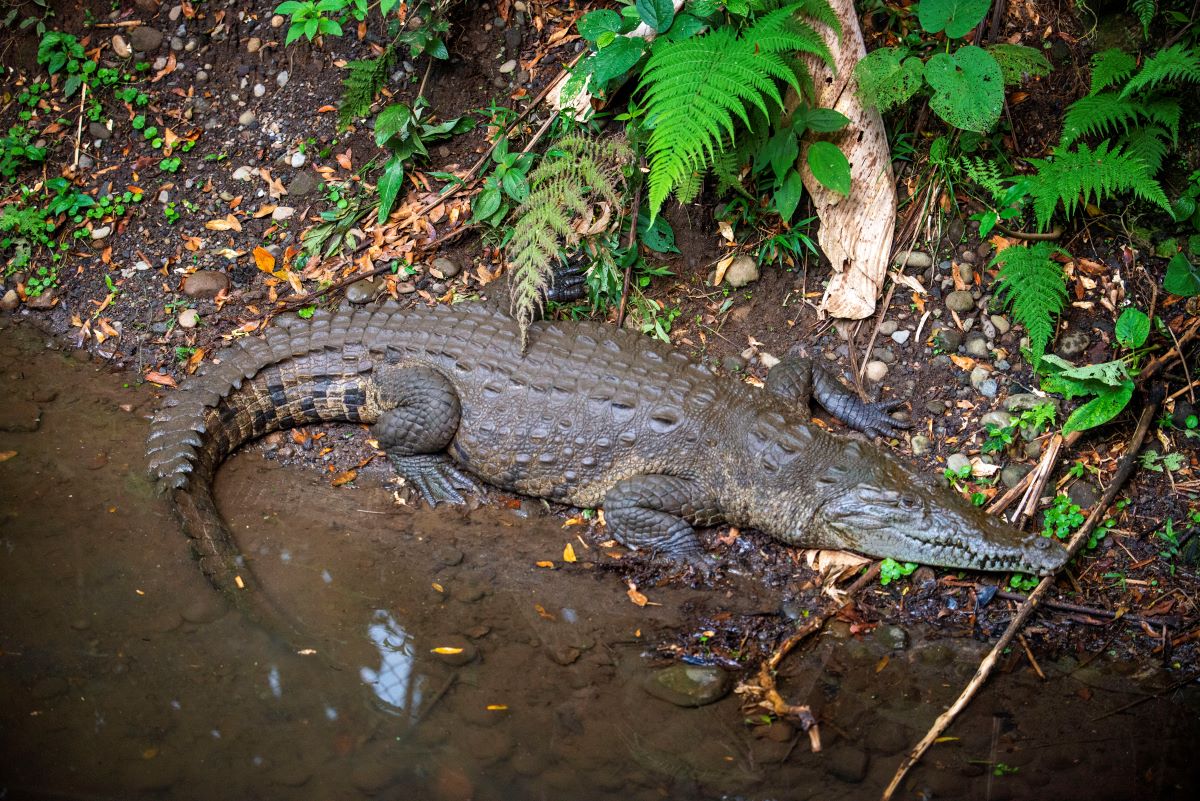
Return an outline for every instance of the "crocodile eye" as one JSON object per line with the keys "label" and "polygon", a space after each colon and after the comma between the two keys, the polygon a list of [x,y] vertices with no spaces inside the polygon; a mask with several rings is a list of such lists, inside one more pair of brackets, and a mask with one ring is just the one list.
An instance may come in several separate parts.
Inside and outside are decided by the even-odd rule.
{"label": "crocodile eye", "polygon": [[921,506],[919,499],[912,495],[904,494],[899,498],[899,504],[902,509],[909,511],[913,511],[919,508]]}

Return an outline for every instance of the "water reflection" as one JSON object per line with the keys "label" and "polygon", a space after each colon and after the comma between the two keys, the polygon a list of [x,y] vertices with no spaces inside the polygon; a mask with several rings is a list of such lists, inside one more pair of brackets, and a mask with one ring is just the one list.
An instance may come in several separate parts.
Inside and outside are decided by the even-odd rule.
{"label": "water reflection", "polygon": [[360,671],[361,680],[370,687],[381,709],[389,713],[407,717],[410,722],[415,722],[418,716],[426,677],[415,673],[415,648],[413,639],[387,610],[375,610],[373,623],[368,626],[367,635],[379,652],[380,664],[377,671],[365,666]]}

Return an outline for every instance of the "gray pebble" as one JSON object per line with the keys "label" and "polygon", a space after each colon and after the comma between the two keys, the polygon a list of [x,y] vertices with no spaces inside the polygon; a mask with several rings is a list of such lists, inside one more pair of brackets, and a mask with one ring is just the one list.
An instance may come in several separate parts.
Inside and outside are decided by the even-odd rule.
{"label": "gray pebble", "polygon": [[948,295],[945,300],[946,307],[959,314],[963,314],[972,311],[975,307],[975,300],[970,292],[963,290],[956,290]]}
{"label": "gray pebble", "polygon": [[256,120],[255,114],[251,111],[247,110],[240,115],[238,119],[238,124],[243,127],[248,127],[254,124]]}
{"label": "gray pebble", "polygon": [[872,350],[872,357],[888,365],[895,363],[896,357],[894,353],[890,348],[882,347],[877,347]]}
{"label": "gray pebble", "polygon": [[921,456],[929,453],[932,448],[932,442],[929,437],[918,433],[910,438],[910,448],[914,456]]}
{"label": "gray pebble", "polygon": [[991,315],[989,319],[995,327],[999,334],[1002,336],[1008,332],[1011,328],[1011,324],[1005,316],[1001,315]]}
{"label": "gray pebble", "polygon": [[978,390],[984,381],[990,377],[990,371],[982,367],[975,367],[971,372],[969,378],[970,384]]}
{"label": "gray pebble", "polygon": [[199,321],[200,317],[199,313],[193,309],[185,309],[178,314],[177,321],[180,327],[186,329],[190,329],[195,328]]}
{"label": "gray pebble", "polygon": [[985,336],[979,332],[973,332],[966,340],[966,351],[968,355],[978,358],[985,358],[989,356],[990,350]]}
{"label": "gray pebble", "polygon": [[1056,350],[1056,353],[1066,359],[1071,359],[1082,355],[1088,347],[1090,343],[1090,337],[1084,332],[1075,330],[1068,332],[1059,338]]}
{"label": "gray pebble", "polygon": [[902,329],[894,332],[890,337],[898,344],[904,345],[910,338],[913,333],[906,329]]}
{"label": "gray pebble", "polygon": [[964,263],[959,263],[959,274],[962,281],[968,285],[974,284],[974,269],[970,264]]}
{"label": "gray pebble", "polygon": [[370,302],[374,297],[379,287],[364,279],[355,282],[347,286],[345,293],[346,299],[351,303],[357,305],[362,305]]}
{"label": "gray pebble", "polygon": [[266,92],[266,87],[261,83],[256,83],[253,88],[253,93],[256,98],[260,98],[264,96]]}
{"label": "gray pebble", "polygon": [[698,707],[720,700],[728,693],[730,686],[729,674],[719,667],[677,664],[652,673],[643,685],[646,691],[655,697],[681,707]]}
{"label": "gray pebble", "polygon": [[945,328],[939,330],[936,336],[938,346],[943,350],[949,352],[956,352],[961,345],[963,340],[963,334],[959,330],[952,328]]}
{"label": "gray pebble", "polygon": [[879,327],[879,334],[885,336],[890,336],[897,331],[899,323],[894,320],[884,320]]}
{"label": "gray pebble", "polygon": [[1000,428],[1006,427],[1012,424],[1014,418],[1010,413],[998,410],[989,412],[981,417],[980,424],[986,426],[990,424]]}
{"label": "gray pebble", "polygon": [[958,473],[971,466],[970,459],[965,455],[961,453],[953,453],[947,459],[947,468],[953,472]]}
{"label": "gray pebble", "polygon": [[1058,403],[1055,398],[1043,397],[1038,396],[1032,393],[1015,393],[1008,396],[1004,401],[1004,405],[1007,410],[1014,412],[1019,412],[1029,410],[1046,403],[1054,403],[1057,409]]}
{"label": "gray pebble", "polygon": [[88,127],[89,134],[93,139],[106,140],[110,138],[112,133],[107,126],[99,122],[91,122]]}
{"label": "gray pebble", "polygon": [[942,400],[931,400],[926,403],[926,407],[929,412],[934,415],[942,415],[947,409],[947,403]]}
{"label": "gray pebble", "polygon": [[1073,483],[1068,489],[1067,493],[1072,502],[1080,506],[1082,511],[1087,512],[1099,501],[1101,494],[1099,490],[1089,481],[1080,480]]}
{"label": "gray pebble", "polygon": [[445,279],[455,278],[461,271],[461,266],[457,261],[446,257],[439,257],[432,262],[432,269],[437,271]]}
{"label": "gray pebble", "polygon": [[872,382],[878,382],[883,380],[886,376],[888,372],[888,368],[886,364],[881,361],[873,360],[868,362],[865,368],[865,375],[868,380]]}
{"label": "gray pebble", "polygon": [[932,266],[933,262],[932,258],[929,254],[922,251],[912,251],[911,253],[903,251],[897,254],[894,264],[909,267],[920,270],[926,269]]}
{"label": "gray pebble", "polygon": [[515,59],[510,59],[498,68],[498,72],[502,74],[507,74],[512,72],[517,68],[517,63]]}
{"label": "gray pebble", "polygon": [[1003,468],[1000,474],[1000,480],[1006,487],[1011,488],[1017,485],[1033,468],[1029,465],[1017,463],[1013,463]]}
{"label": "gray pebble", "polygon": [[282,89],[287,85],[290,77],[288,71],[284,70],[277,74],[276,81],[277,86]]}
{"label": "gray pebble", "polygon": [[129,40],[131,45],[135,51],[143,52],[148,54],[158,50],[164,38],[164,34],[156,29],[148,26],[139,26],[131,31],[129,35]]}
{"label": "gray pebble", "polygon": [[90,234],[92,240],[102,240],[110,234],[112,229],[111,226],[106,225],[93,228]]}
{"label": "gray pebble", "polygon": [[996,380],[989,378],[981,383],[978,389],[981,395],[988,398],[995,398],[999,389]]}

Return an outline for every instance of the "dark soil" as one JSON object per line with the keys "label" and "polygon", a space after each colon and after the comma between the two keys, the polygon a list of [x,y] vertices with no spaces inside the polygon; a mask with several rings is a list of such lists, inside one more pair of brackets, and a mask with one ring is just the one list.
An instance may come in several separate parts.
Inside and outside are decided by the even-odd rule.
{"label": "dark soil", "polygon": [[[32,122],[50,149],[43,178],[66,174],[93,196],[139,186],[145,199],[122,218],[94,222],[112,228],[108,237],[73,241],[55,289],[38,301],[27,297],[15,313],[142,382],[177,383],[232,336],[253,333],[284,305],[337,305],[341,293],[307,294],[397,258],[413,263],[411,276],[376,280],[373,287],[413,304],[469,295],[502,300],[505,284],[485,282],[501,263],[494,240],[462,225],[469,215],[462,197],[418,219],[400,215],[386,226],[373,226],[373,213],[359,223],[362,236],[380,247],[298,269],[302,294],[256,265],[255,248],[268,250],[279,266],[293,261],[300,235],[336,204],[329,191],[337,186],[343,198],[370,197],[378,171],[364,168],[380,155],[367,123],[339,133],[336,112],[343,61],[370,56],[373,34],[283,46],[286,27],[272,24],[273,2],[197,3],[173,12],[171,3],[56,2],[49,26],[73,32],[106,63],[116,64],[112,36],[129,36],[135,20],[165,34],[138,84],[151,98],[145,110],[102,98],[113,135],[97,147],[84,120],[81,150],[94,164],[73,169],[78,105],[51,91]],[[646,295],[679,313],[669,330],[672,343],[719,369],[762,381],[769,361],[801,343],[872,398],[901,398],[913,433],[928,436],[932,447],[914,456],[910,437],[888,443],[898,454],[940,475],[950,454],[978,455],[986,436],[980,420],[1012,394],[1036,389],[1039,383],[1020,353],[1020,327],[988,336],[988,354],[969,359],[990,369],[998,390],[989,398],[971,384],[965,345],[942,350],[934,330],[955,327],[943,300],[956,287],[989,297],[992,246],[979,240],[969,197],[931,224],[912,220],[933,266],[911,270],[929,291],[923,296],[899,285],[877,317],[849,326],[850,342],[815,312],[829,268],[820,259],[762,265],[760,279],[741,289],[710,285],[713,265],[728,252],[714,222],[715,200],[666,210],[680,253],[662,260],[674,276],[654,281]],[[1026,634],[1029,651],[1013,651],[1007,668],[1024,671],[1030,659],[1082,658],[1099,652],[1157,662],[1181,678],[1196,665],[1198,610],[1196,499],[1200,493],[1196,443],[1177,428],[1155,426],[1153,448],[1186,454],[1180,471],[1136,471],[1110,534],[1060,578],[1054,597],[1083,611],[1040,611]],[[535,21],[509,7],[507,24],[491,3],[465,3],[451,21],[449,61],[400,63],[389,86],[393,100],[413,101],[422,83],[433,113],[446,120],[497,104],[522,109],[579,50],[577,38],[551,39],[581,11],[572,4],[533,3]],[[1113,321],[1125,304],[1155,310],[1175,333],[1196,310],[1195,303],[1162,300],[1162,261],[1130,253],[1148,244],[1129,240],[1117,218],[1099,218],[1082,230],[1066,232],[1063,247],[1088,259],[1072,266],[1071,301],[1059,334],[1083,334],[1084,348],[1074,359],[1095,362],[1114,358]],[[859,600],[852,624],[867,632],[880,621],[920,622],[947,636],[992,639],[1011,618],[1011,601],[980,597],[993,577],[923,570]],[[1065,6],[1044,2],[1040,24],[1016,9],[999,38],[1050,32],[1056,79],[1032,83],[1012,106],[1007,146],[1026,156],[1041,154],[1056,134],[1063,107],[1083,91],[1092,44]],[[695,623],[659,651],[744,667],[768,652],[793,622],[773,609],[683,606]],[[706,531],[705,542],[743,574],[808,603],[820,581],[794,552],[751,532]],[[1062,455],[1055,485],[1090,509],[1115,469],[1144,398],[1139,392],[1127,411]],[[326,428],[322,447],[313,448],[313,430],[262,445],[270,457],[341,475],[371,457],[362,430]],[[39,76],[34,37],[5,31],[0,40],[6,71],[0,131],[18,122],[14,95]],[[463,173],[488,147],[484,127],[432,147],[427,169]],[[194,145],[174,175],[159,169],[159,154],[130,123],[136,113]],[[645,588],[695,580],[628,557],[603,567]],[[199,270],[225,276],[229,287],[213,298],[185,294],[184,277]],[[1177,362],[1158,379],[1173,393],[1200,373],[1192,347],[1190,377]],[[1171,402],[1163,414],[1180,424],[1195,408],[1188,392]],[[415,208],[431,196],[420,174],[399,207]],[[868,360],[883,360],[889,369],[876,386],[858,371]],[[1035,448],[1013,447],[996,461],[1033,464]],[[434,258],[450,258],[462,271],[450,279],[430,272]],[[1181,545],[1173,555],[1158,535],[1170,520]],[[885,320],[911,335],[902,341],[876,332]],[[985,300],[971,315],[977,332],[990,324]],[[188,329],[178,323],[185,308],[199,312],[199,325]],[[884,37],[881,18],[864,26],[868,39]],[[388,471],[378,459],[361,470],[382,479]],[[901,168],[902,196],[919,181]],[[522,126],[526,139],[542,121],[537,113]],[[912,203],[901,210],[901,230],[917,211]],[[998,488],[977,480],[972,488],[990,497]],[[4,277],[0,296],[27,276]],[[694,635],[707,627],[718,633],[698,644]],[[960,265],[973,266],[971,280],[962,283]],[[511,57],[520,61],[514,71],[499,72]],[[728,576],[716,591],[737,586]]]}

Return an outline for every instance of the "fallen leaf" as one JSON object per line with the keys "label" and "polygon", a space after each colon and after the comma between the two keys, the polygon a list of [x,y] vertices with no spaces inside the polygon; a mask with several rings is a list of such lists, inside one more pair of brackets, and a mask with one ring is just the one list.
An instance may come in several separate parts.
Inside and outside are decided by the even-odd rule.
{"label": "fallen leaf", "polygon": [[275,262],[275,257],[267,250],[260,246],[256,246],[253,250],[253,255],[256,266],[262,271],[270,274],[274,274]]}
{"label": "fallen leaf", "polygon": [[322,106],[317,109],[317,114],[327,113],[337,111],[337,106],[328,104]]}
{"label": "fallen leaf", "polygon": [[645,595],[638,591],[636,584],[631,581],[628,584],[628,588],[627,595],[633,603],[640,607],[645,607],[649,602]]}
{"label": "fallen leaf", "polygon": [[455,655],[463,653],[463,649],[459,647],[443,646],[432,648],[430,652],[442,655]]}
{"label": "fallen leaf", "polygon": [[331,484],[335,487],[341,486],[350,482],[356,478],[357,474],[356,470],[351,469],[339,474],[332,480]]}
{"label": "fallen leaf", "polygon": [[14,450],[0,452],[0,462],[6,461],[16,456],[18,452]]}
{"label": "fallen leaf", "polygon": [[440,593],[444,593],[444,586],[437,582],[433,582],[431,585],[434,590]]}
{"label": "fallen leaf", "polygon": [[339,166],[348,171],[353,170],[352,157],[352,149],[348,148],[344,153],[339,153],[334,156]]}
{"label": "fallen leaf", "polygon": [[732,254],[720,260],[717,264],[712,286],[717,286],[721,284],[728,268],[734,261],[736,254]]}
{"label": "fallen leaf", "polygon": [[543,568],[554,569],[555,565],[552,561],[545,560],[534,563],[539,567]]}
{"label": "fallen leaf", "polygon": [[276,205],[272,204],[264,204],[256,211],[251,215],[256,219],[260,219],[269,216],[274,212]]}
{"label": "fallen leaf", "polygon": [[205,227],[210,230],[225,231],[232,230],[238,232],[242,230],[240,223],[231,213],[224,218],[211,220],[205,223]]}
{"label": "fallen leaf", "polygon": [[549,613],[547,611],[543,606],[539,604],[535,604],[535,610],[541,618],[552,621],[554,621],[555,617]]}
{"label": "fallen leaf", "polygon": [[976,366],[976,361],[970,357],[954,354],[950,354],[950,358],[953,363],[961,369],[966,370],[971,370]]}
{"label": "fallen leaf", "polygon": [[508,706],[504,704],[490,704],[486,706],[486,711],[504,711],[508,710]]}
{"label": "fallen leaf", "polygon": [[563,553],[563,558],[565,562],[572,563],[576,562],[577,558],[572,544],[568,542],[565,547]]}
{"label": "fallen leaf", "polygon": [[144,376],[145,380],[161,386],[176,387],[176,381],[169,375],[155,371],[151,371]]}

